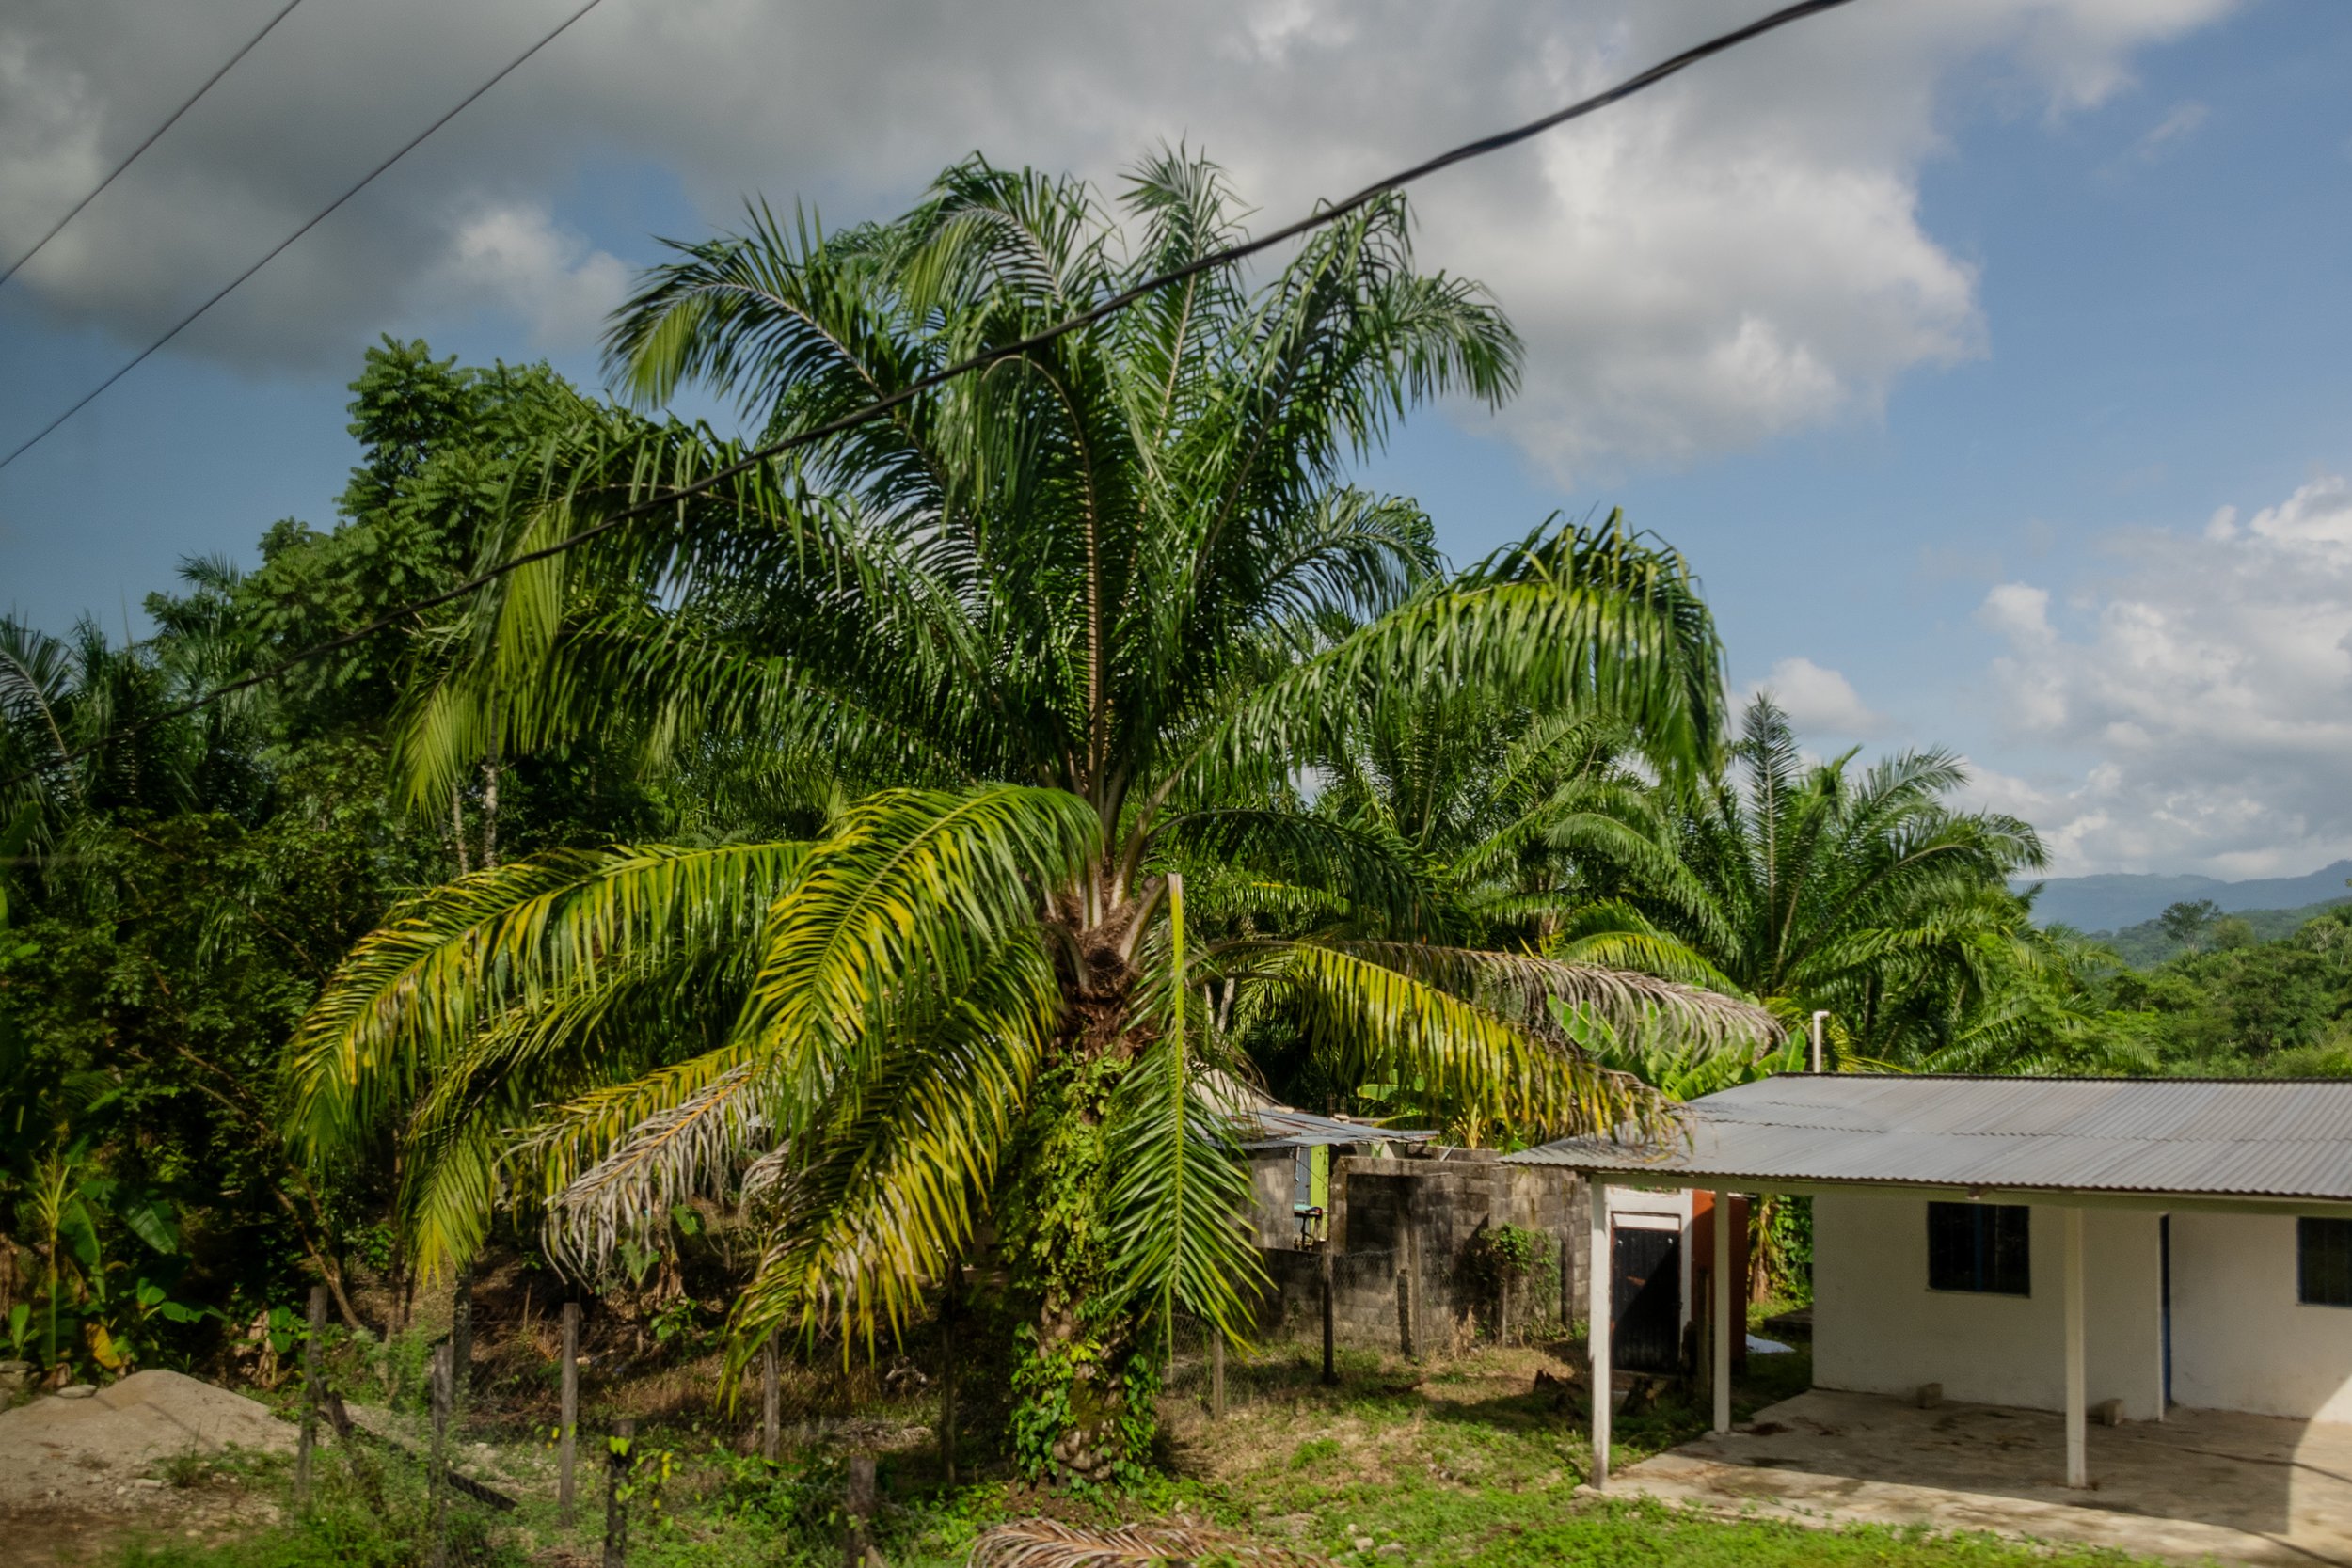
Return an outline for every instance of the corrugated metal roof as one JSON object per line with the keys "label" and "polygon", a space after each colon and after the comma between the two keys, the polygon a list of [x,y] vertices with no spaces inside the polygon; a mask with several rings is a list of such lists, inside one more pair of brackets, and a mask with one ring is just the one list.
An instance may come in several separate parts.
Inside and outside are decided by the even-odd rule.
{"label": "corrugated metal roof", "polygon": [[1436,1131],[1392,1129],[1372,1123],[1327,1117],[1280,1107],[1265,1106],[1252,1109],[1236,1117],[1236,1131],[1243,1149],[1252,1151],[1275,1148],[1361,1143],[1381,1140],[1395,1142],[1422,1142],[1436,1138]]}
{"label": "corrugated metal roof", "polygon": [[1688,1142],[1665,1148],[1595,1139],[1565,1139],[1507,1157],[1510,1162],[1600,1171],[1798,1182],[1862,1182],[2352,1201],[2352,1080],[2235,1081],[1980,1078],[1847,1074],[1788,1074],[1744,1085],[1690,1103]]}

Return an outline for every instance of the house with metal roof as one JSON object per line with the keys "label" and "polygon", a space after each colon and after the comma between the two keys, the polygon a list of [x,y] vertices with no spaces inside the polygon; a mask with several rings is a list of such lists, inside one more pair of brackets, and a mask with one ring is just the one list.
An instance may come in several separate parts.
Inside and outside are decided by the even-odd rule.
{"label": "house with metal roof", "polygon": [[[1690,1103],[1681,1135],[1650,1144],[1572,1138],[1511,1156],[1517,1163],[1573,1169],[1590,1182],[1591,1257],[1615,1256],[1613,1189],[1804,1195],[1812,1198],[1815,1387],[2062,1413],[2067,1484],[2090,1486],[2089,1420],[2162,1422],[2178,1411],[2242,1412],[2314,1423],[2352,1423],[2352,1081],[2067,1080],[1794,1073],[1752,1083]],[[1629,1303],[1615,1270],[1589,1270],[1593,1387],[1612,1387],[1613,1354]],[[1708,1319],[1716,1432],[1730,1430],[1732,1272],[1717,1258]],[[1593,1399],[1597,1484],[1605,1484],[1612,1400]]]}

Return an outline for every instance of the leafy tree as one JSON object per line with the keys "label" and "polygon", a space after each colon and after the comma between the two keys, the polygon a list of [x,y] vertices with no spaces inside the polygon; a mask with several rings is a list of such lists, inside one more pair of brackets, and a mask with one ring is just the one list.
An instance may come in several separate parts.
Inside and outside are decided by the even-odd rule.
{"label": "leafy tree", "polygon": [[[546,368],[472,370],[390,340],[367,355],[351,405],[362,456],[331,532],[283,521],[269,531],[253,572],[214,559],[183,562],[178,585],[147,599],[154,634],[121,647],[87,621],[63,638],[0,622],[0,1306],[7,1306],[16,1242],[38,1247],[25,1207],[65,1161],[87,1225],[68,1235],[66,1298],[129,1356],[203,1331],[163,1311],[182,1294],[250,1307],[281,1298],[304,1276],[327,1281],[347,1322],[359,1322],[352,1273],[382,1264],[384,1173],[358,1166],[317,1180],[289,1154],[273,1089],[285,1040],[336,959],[382,917],[399,890],[443,880],[458,857],[492,850],[499,821],[510,845],[598,837],[642,825],[656,808],[584,750],[504,769],[502,807],[486,769],[469,782],[463,815],[444,838],[399,819],[386,792],[385,731],[403,670],[439,652],[431,624],[373,639],[193,716],[164,719],[167,709],[449,583],[472,564],[509,489],[580,405]],[[172,1225],[124,1229],[133,1201]],[[69,1332],[64,1352],[121,1367]],[[74,1246],[102,1259],[72,1274]],[[148,1243],[168,1234],[168,1258]]]}
{"label": "leafy tree", "polygon": [[2165,909],[2158,917],[2158,925],[2164,935],[2179,944],[2194,952],[2223,913],[2219,906],[2210,899],[2175,902]]}
{"label": "leafy tree", "polygon": [[[1668,1013],[1693,1031],[1756,1028],[1737,1005],[1586,965],[1346,931],[1415,932],[1416,886],[1398,859],[1307,808],[1296,781],[1381,693],[1441,685],[1502,690],[1539,714],[1604,704],[1675,768],[1695,770],[1713,747],[1721,677],[1715,633],[1677,562],[1567,531],[1440,578],[1418,511],[1339,477],[1408,406],[1448,391],[1498,401],[1517,376],[1518,341],[1475,286],[1414,268],[1403,202],[1384,201],[1321,233],[1258,288],[1216,271],[894,409],[501,582],[468,637],[477,655],[412,700],[403,752],[419,800],[433,801],[486,753],[522,754],[589,736],[712,791],[768,792],[805,836],[541,854],[420,895],[353,953],[301,1031],[294,1056],[301,1133],[324,1162],[369,1148],[405,1117],[405,1212],[426,1256],[463,1259],[478,1244],[508,1165],[547,1203],[551,1244],[591,1263],[691,1192],[742,1185],[771,1220],[772,1243],[734,1314],[739,1354],[779,1323],[865,1337],[902,1321],[990,1217],[1014,1284],[1018,1453],[1031,1469],[1100,1477],[1135,1459],[1150,1433],[1155,1322],[1179,1307],[1234,1329],[1255,1270],[1227,1133],[1190,1079],[1220,1041],[1199,1027],[1196,985],[1282,994],[1335,1077],[1416,1079],[1456,1108],[1538,1130],[1611,1127],[1650,1102],[1548,1029],[1548,996],[1628,1021]],[[757,211],[743,233],[683,248],[614,324],[613,370],[647,399],[694,379],[737,398],[771,436],[814,429],[961,356],[1004,345],[1234,235],[1233,201],[1212,166],[1172,153],[1140,166],[1121,196],[1132,250],[1083,184],[964,163],[899,222],[832,234]],[[734,461],[738,450],[700,429],[612,416],[564,451],[507,547],[525,550]],[[1186,951],[1179,871],[1243,871],[1340,913],[1329,931],[1280,920]]]}

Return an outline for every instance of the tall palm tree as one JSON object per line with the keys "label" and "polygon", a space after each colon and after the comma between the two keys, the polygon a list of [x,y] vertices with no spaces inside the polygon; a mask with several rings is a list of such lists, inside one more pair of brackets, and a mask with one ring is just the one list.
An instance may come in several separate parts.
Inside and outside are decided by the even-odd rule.
{"label": "tall palm tree", "polygon": [[1846,1056],[1892,1062],[1925,1056],[2013,957],[2026,925],[2006,879],[2042,863],[2041,844],[2028,823],[2000,814],[1956,811],[1944,799],[1966,779],[1959,760],[1944,751],[1907,752],[1856,773],[1852,752],[1807,767],[1785,715],[1764,695],[1748,705],[1729,775],[1696,790],[1662,789],[1636,799],[1637,809],[1618,818],[1645,852],[1619,860],[1617,895],[1583,908],[1549,949],[1570,961],[1616,964],[1756,998],[1789,1025],[1818,1009],[1831,1012],[1833,1040]]}
{"label": "tall palm tree", "polygon": [[[1536,714],[1510,696],[1478,689],[1416,687],[1381,690],[1347,721],[1317,761],[1316,812],[1391,856],[1416,883],[1417,901],[1401,919],[1385,908],[1318,909],[1327,929],[1366,939],[1437,940],[1466,949],[1534,953],[1607,887],[1621,862],[1642,860],[1652,846],[1622,824],[1645,802],[1654,785],[1623,722],[1589,707]],[[1312,1050],[1314,1038],[1276,1003],[1237,1016],[1268,1049],[1267,1068],[1290,1099],[1337,1109],[1377,1110],[1446,1126],[1449,1138],[1473,1145],[1522,1135],[1526,1130],[1426,1096],[1423,1085],[1333,1080]],[[1604,1021],[1554,998],[1551,1008],[1561,1038],[1576,1040],[1600,1062],[1659,1088],[1638,1065],[1665,1057],[1718,1073],[1755,1057],[1756,1037],[1728,1053],[1710,1037],[1613,1031]],[[1296,909],[1306,890],[1274,889],[1239,872],[1206,881],[1197,903],[1212,920],[1237,905],[1244,923],[1277,890]],[[1595,531],[1579,534],[1586,558],[1571,574],[1591,580],[1610,553],[1632,547],[1683,568],[1669,548],[1628,534],[1618,515]]]}
{"label": "tall palm tree", "polygon": [[[543,854],[424,894],[353,954],[295,1041],[296,1119],[324,1159],[397,1122],[421,1260],[469,1255],[509,1176],[544,1205],[552,1244],[589,1264],[690,1191],[744,1190],[774,1238],[733,1317],[739,1349],[779,1324],[868,1335],[899,1322],[991,1220],[1022,1318],[1015,1445],[1030,1468],[1096,1475],[1129,1460],[1151,1430],[1152,1323],[1179,1307],[1233,1328],[1255,1274],[1227,1131],[1190,1089],[1190,1062],[1216,1047],[1184,1006],[1198,982],[1286,994],[1352,1070],[1414,1075],[1457,1104],[1538,1129],[1609,1127],[1651,1110],[1639,1087],[1597,1068],[1546,1027],[1545,997],[1706,1034],[1761,1026],[1725,999],[1592,967],[1410,940],[1418,886],[1388,846],[1307,809],[1297,784],[1350,715],[1386,690],[1439,684],[1507,690],[1534,712],[1606,705],[1664,767],[1694,770],[1715,744],[1721,675],[1716,635],[1678,562],[1627,541],[1558,533],[1441,579],[1419,512],[1339,477],[1407,406],[1447,391],[1498,401],[1516,379],[1518,341],[1474,285],[1414,269],[1401,201],[1327,229],[1256,289],[1216,272],[937,389],[589,546],[518,571],[436,651],[444,673],[415,700],[403,754],[423,802],[490,749],[517,752],[591,734],[720,788],[772,786],[799,837]],[[1120,200],[1134,249],[1083,185],[965,163],[899,222],[834,233],[755,211],[743,233],[681,248],[614,322],[612,368],[649,402],[691,379],[737,399],[771,437],[813,428],[961,356],[1006,343],[1234,237],[1233,200],[1211,165],[1170,153],[1139,167]],[[734,459],[707,431],[613,413],[555,452],[507,547],[523,551]],[[1311,892],[1325,909],[1382,911],[1387,941],[1351,940],[1347,918],[1263,926],[1186,953],[1180,871],[1190,865]]]}

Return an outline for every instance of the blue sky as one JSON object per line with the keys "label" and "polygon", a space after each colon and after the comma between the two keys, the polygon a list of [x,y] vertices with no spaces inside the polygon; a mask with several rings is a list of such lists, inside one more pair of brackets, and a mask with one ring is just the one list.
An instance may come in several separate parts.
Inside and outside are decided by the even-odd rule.
{"label": "blue sky", "polygon": [[[1429,505],[1447,548],[1466,559],[1544,516],[1621,507],[1692,556],[1724,627],[1737,688],[1772,684],[1820,751],[1944,743],[1970,758],[1977,800],[2027,815],[2049,835],[2060,870],[2303,871],[2352,847],[2352,8],[2268,0],[1923,2],[1812,24],[1609,127],[1580,128],[1422,197],[1424,252],[1490,283],[1531,339],[1530,393],[1500,419],[1462,408],[1424,412],[1366,474]],[[0,476],[0,600],[52,629],[86,610],[117,626],[185,554],[242,557],[278,515],[324,522],[351,458],[340,388],[376,332],[420,333],[469,358],[540,356],[592,380],[594,321],[659,233],[704,233],[754,188],[847,218],[890,211],[967,147],[1103,176],[1156,136],[1205,138],[1274,221],[1313,195],[1559,99],[1758,8],[1707,0],[1538,24],[1481,9],[1439,39],[1405,8],[1235,5],[1184,38],[1139,35],[1043,5],[980,8],[993,31],[957,39],[972,10],[768,31],[777,8],[707,0],[649,19],[645,0],[614,0],[188,334]],[[392,18],[310,0],[270,41],[87,217],[87,232],[0,292],[0,447],[11,446],[151,331],[562,12],[542,4]],[[203,0],[173,38],[130,26],[131,11],[35,1],[1,37],[0,246],[12,258],[75,188],[276,8]],[[1149,92],[1113,90],[1140,58],[1156,62]]]}

